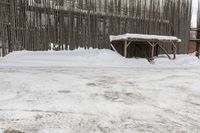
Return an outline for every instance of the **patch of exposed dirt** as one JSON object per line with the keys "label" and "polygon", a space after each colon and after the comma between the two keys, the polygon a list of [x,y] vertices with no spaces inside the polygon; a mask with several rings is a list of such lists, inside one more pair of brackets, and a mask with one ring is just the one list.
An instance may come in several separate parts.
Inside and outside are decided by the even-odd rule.
{"label": "patch of exposed dirt", "polygon": [[127,92],[111,92],[107,91],[109,92],[105,92],[103,96],[108,100],[112,101],[113,102],[122,102],[126,104],[131,104],[137,102],[139,102],[145,99],[142,95],[138,93],[137,95],[137,93]]}
{"label": "patch of exposed dirt", "polygon": [[26,132],[19,131],[21,130],[8,129],[3,132],[5,133],[24,133]]}
{"label": "patch of exposed dirt", "polygon": [[67,94],[72,92],[69,90],[59,90],[58,93],[60,93]]}

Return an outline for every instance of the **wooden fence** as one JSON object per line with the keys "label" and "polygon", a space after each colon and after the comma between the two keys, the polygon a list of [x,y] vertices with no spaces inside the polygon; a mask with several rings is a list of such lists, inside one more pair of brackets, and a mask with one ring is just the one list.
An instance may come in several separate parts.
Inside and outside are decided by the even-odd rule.
{"label": "wooden fence", "polygon": [[158,34],[161,35],[171,35],[176,36],[182,39],[182,43],[178,48],[179,53],[187,53],[187,46],[189,39],[189,32],[191,16],[191,6],[192,0],[0,0],[0,39],[2,43],[2,54],[4,55],[12,51],[24,49],[29,50],[48,50],[51,43],[59,45],[58,50],[65,49],[74,49],[80,47],[106,48],[110,47],[109,35],[114,35],[126,33]]}
{"label": "wooden fence", "polygon": [[197,39],[200,39],[200,1],[198,1],[198,7],[197,20]]}

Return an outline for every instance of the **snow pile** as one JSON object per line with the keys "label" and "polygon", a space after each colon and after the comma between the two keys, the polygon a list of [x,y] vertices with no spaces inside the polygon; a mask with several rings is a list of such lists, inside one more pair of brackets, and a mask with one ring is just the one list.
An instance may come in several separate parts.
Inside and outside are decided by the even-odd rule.
{"label": "snow pile", "polygon": [[159,66],[164,67],[162,66],[171,67],[169,66],[174,67],[182,67],[186,66],[184,67],[191,66],[198,66],[200,65],[200,61],[196,56],[192,55],[178,55],[176,59],[174,60],[168,60],[167,57],[162,58],[161,56],[155,59],[156,65]]}
{"label": "snow pile", "polygon": [[128,34],[119,35],[115,35],[117,36],[111,35],[110,37],[110,41],[124,40],[131,39],[137,39],[152,40],[160,40],[175,41],[180,42],[181,40],[174,36],[166,36],[156,35],[140,34],[134,34],[126,33]]}
{"label": "snow pile", "polygon": [[87,50],[83,49],[76,49],[78,50],[68,51],[45,51],[47,52],[42,51],[34,52],[28,51],[24,51],[14,52],[1,59],[0,60],[0,67],[19,66],[41,67],[51,66],[54,67],[109,67],[161,67],[183,67],[196,66],[200,66],[200,62],[199,59],[194,56],[190,55],[178,55],[176,60],[169,60],[166,56],[162,56],[156,57],[155,62],[154,64],[150,64],[146,59],[142,58],[137,58],[127,59],[116,53],[110,50],[102,49],[103,50],[95,49],[91,49]]}
{"label": "snow pile", "polygon": [[120,55],[110,50],[102,49],[104,50],[95,49],[91,49],[87,50],[80,48],[79,49],[71,51],[45,51],[47,52],[41,51],[43,52],[37,51],[38,52],[24,51],[14,52],[10,54],[3,58],[0,62],[0,66],[56,66],[87,67],[122,67],[137,66],[150,65],[148,61],[145,59],[135,60],[137,59],[126,59]]}

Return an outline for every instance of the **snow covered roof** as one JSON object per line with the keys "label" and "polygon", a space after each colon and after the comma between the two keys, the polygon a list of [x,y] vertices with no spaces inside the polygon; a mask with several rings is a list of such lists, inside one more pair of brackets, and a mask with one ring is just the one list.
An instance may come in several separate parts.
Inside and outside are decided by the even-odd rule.
{"label": "snow covered roof", "polygon": [[111,43],[112,41],[127,40],[155,40],[166,41],[170,41],[181,42],[181,39],[178,38],[174,36],[167,36],[157,35],[141,34],[134,34],[126,33],[128,34],[116,35],[111,35],[110,38]]}

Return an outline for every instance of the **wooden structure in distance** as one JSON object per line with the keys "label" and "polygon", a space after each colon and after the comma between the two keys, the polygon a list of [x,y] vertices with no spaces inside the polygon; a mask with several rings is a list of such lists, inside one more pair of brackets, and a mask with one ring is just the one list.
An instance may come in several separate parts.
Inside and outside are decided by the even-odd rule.
{"label": "wooden structure in distance", "polygon": [[[198,20],[198,27],[197,28],[192,28],[190,29],[191,31],[195,31],[197,33],[197,35],[195,39],[190,39],[190,41],[194,41],[196,43],[196,50],[195,51],[196,51],[196,56],[199,58],[200,58],[200,20]],[[200,14],[200,11],[199,11],[199,14]],[[200,18],[197,18],[200,19]],[[199,17],[199,16],[198,17]]]}
{"label": "wooden structure in distance", "polygon": [[[127,58],[128,53],[128,49],[130,46],[131,45],[138,44],[138,43],[142,45],[143,44],[147,44],[152,48],[150,49],[146,49],[150,51],[150,55],[151,56],[147,57],[149,61],[153,60],[155,55],[157,55],[161,53],[163,54],[163,53],[167,55],[169,59],[176,59],[177,50],[177,46],[181,41],[181,40],[174,36],[164,36],[156,35],[138,34],[123,34],[125,35],[110,36],[111,46],[111,47],[114,51],[119,53],[120,52],[116,49],[117,45],[121,44],[123,45],[122,50],[123,48],[123,55],[121,51],[121,53],[123,56]],[[171,52],[173,53],[169,53],[169,49],[168,51],[164,46],[165,45],[171,45]],[[141,51],[142,54],[142,52],[144,53],[149,51]],[[173,54],[173,57],[170,56],[170,54]]]}
{"label": "wooden structure in distance", "polygon": [[194,39],[189,41],[194,41],[196,44],[196,55],[199,59],[200,57],[200,39]]}

